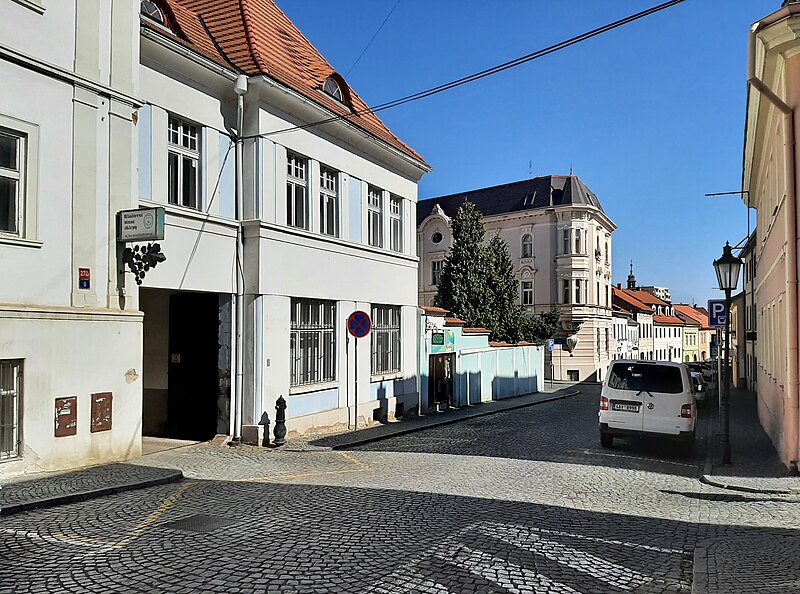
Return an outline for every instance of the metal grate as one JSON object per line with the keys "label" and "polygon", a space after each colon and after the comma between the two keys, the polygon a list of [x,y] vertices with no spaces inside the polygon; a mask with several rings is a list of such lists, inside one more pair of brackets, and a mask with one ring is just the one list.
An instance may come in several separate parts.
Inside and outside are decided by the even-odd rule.
{"label": "metal grate", "polygon": [[203,514],[198,514],[175,521],[160,525],[164,528],[193,532],[211,532],[220,528],[236,523],[236,520]]}
{"label": "metal grate", "polygon": [[0,360],[0,460],[15,458],[19,456],[20,434],[20,427],[22,360]]}

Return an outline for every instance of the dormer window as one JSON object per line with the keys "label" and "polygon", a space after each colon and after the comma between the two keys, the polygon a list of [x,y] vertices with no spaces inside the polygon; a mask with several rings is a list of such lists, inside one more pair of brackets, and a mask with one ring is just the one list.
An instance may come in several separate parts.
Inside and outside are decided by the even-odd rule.
{"label": "dormer window", "polygon": [[156,5],[156,3],[149,0],[142,0],[140,4],[140,10],[141,14],[163,25],[166,24],[162,10]]}
{"label": "dormer window", "polygon": [[323,91],[327,94],[335,99],[341,103],[344,103],[344,97],[342,89],[338,81],[332,77],[328,77],[324,84]]}

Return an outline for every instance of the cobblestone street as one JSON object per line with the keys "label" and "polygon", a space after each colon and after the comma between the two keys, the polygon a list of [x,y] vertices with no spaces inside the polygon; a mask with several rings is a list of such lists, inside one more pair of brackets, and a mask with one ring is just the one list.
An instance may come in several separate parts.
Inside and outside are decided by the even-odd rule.
{"label": "cobblestone street", "polygon": [[699,440],[694,459],[680,458],[665,445],[618,442],[610,451],[599,447],[596,410],[599,388],[582,386],[583,394],[384,440],[345,451],[277,451],[242,446],[222,449],[200,444],[143,457],[137,464],[180,468],[188,478],[184,481],[16,515],[0,519],[0,592],[242,592],[455,593],[523,593],[800,592],[799,497],[734,493],[699,483],[706,445]]}

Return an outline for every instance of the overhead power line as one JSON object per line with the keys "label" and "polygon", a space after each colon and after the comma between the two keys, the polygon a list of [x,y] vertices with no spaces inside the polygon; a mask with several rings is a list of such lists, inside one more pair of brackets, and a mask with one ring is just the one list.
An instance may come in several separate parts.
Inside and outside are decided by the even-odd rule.
{"label": "overhead power line", "polygon": [[318,121],[259,134],[254,136],[266,137],[304,129],[311,128],[360,115],[379,112],[438,94],[519,66],[569,47],[677,5],[686,0],[671,0],[653,7],[547,47],[495,66],[446,83],[397,99],[344,115],[338,115]]}
{"label": "overhead power line", "polygon": [[387,22],[399,4],[401,0],[397,0],[396,2],[374,34],[370,40],[366,45],[357,58],[347,71],[344,76],[345,79],[355,67],[372,44]]}

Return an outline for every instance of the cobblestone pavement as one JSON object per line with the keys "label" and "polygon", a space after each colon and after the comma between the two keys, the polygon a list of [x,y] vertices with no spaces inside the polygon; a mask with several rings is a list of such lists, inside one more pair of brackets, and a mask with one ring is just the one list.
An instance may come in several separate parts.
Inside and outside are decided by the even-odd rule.
{"label": "cobblestone pavement", "polygon": [[244,447],[221,449],[197,445],[148,456],[140,464],[183,469],[186,481],[0,518],[0,592],[275,593],[439,594],[580,593],[799,592],[800,498],[736,493],[701,484],[703,444],[694,458],[682,459],[660,444],[618,444],[611,450],[600,449],[596,424],[597,388],[590,388],[583,395],[436,428],[343,451],[287,452]]}

